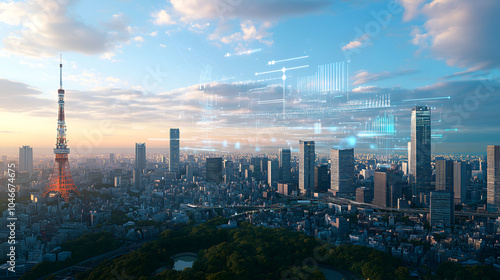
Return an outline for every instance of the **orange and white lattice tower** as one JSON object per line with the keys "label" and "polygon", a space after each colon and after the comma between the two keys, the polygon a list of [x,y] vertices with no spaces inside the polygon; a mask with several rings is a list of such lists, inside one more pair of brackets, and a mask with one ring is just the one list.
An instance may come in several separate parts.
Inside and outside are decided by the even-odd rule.
{"label": "orange and white lattice tower", "polygon": [[69,195],[73,190],[76,194],[81,195],[74,183],[70,170],[68,158],[70,151],[67,145],[66,134],[66,130],[64,110],[64,96],[65,92],[62,86],[62,59],[61,57],[60,68],[60,87],[58,91],[58,115],[57,138],[56,147],[54,148],[55,160],[54,168],[47,187],[44,190],[42,195],[45,196],[50,193],[60,193],[61,197],[67,202],[69,201]]}

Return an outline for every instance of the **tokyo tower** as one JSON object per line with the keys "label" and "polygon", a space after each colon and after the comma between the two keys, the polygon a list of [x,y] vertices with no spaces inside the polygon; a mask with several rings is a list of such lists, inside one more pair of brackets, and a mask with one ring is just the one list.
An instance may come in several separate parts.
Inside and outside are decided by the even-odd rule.
{"label": "tokyo tower", "polygon": [[81,195],[74,183],[70,171],[68,157],[70,150],[67,145],[66,134],[66,129],[64,111],[64,95],[65,91],[62,87],[62,57],[61,55],[60,70],[60,87],[58,91],[58,116],[57,139],[56,147],[54,148],[55,160],[54,168],[48,185],[44,190],[42,196],[46,196],[50,192],[60,193],[62,197],[67,203],[69,200],[69,194],[72,190],[79,195]]}

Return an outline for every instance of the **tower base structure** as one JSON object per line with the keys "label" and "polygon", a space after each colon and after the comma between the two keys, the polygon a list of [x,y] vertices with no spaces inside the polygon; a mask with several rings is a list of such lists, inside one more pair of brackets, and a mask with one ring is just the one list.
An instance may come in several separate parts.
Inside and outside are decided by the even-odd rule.
{"label": "tower base structure", "polygon": [[68,154],[56,154],[56,156],[53,173],[50,178],[49,184],[44,190],[42,196],[45,196],[51,192],[56,192],[60,193],[63,199],[67,202],[69,201],[69,192],[74,191],[77,195],[81,195],[74,183],[70,172],[70,168],[68,158]]}

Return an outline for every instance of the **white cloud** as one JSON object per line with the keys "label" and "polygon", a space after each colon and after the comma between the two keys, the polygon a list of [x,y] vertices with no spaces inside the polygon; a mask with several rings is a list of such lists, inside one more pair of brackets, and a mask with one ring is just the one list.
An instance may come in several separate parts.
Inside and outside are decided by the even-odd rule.
{"label": "white cloud", "polygon": [[[421,29],[414,29],[411,34],[413,43],[423,48],[429,48],[438,59],[444,59],[449,66],[468,68],[468,71],[487,70],[496,68],[500,66],[500,38],[497,34],[500,21],[498,14],[500,10],[500,1],[492,0],[471,1],[467,0],[435,0],[414,11],[414,6],[403,3],[410,13],[418,13],[424,15],[427,19]],[[413,18],[408,15],[408,19]]]}
{"label": "white cloud", "polygon": [[149,35],[153,37],[156,37],[158,33],[157,31],[154,31],[149,34]]}
{"label": "white cloud", "polygon": [[355,75],[355,76],[350,79],[354,82],[352,82],[352,85],[355,86],[364,84],[390,78],[397,76],[400,76],[412,74],[417,72],[416,70],[412,69],[402,69],[404,70],[399,70],[394,72],[384,71],[376,73],[371,73],[367,71],[363,70],[358,71]]}
{"label": "white cloud", "polygon": [[237,42],[251,42],[256,41],[264,43],[268,45],[272,45],[272,40],[266,39],[273,35],[266,30],[272,26],[270,22],[265,22],[261,24],[258,27],[250,21],[245,22],[240,24],[241,31],[234,33],[230,35],[222,36],[219,34],[220,30],[218,30],[209,36],[209,39],[214,40],[218,40],[225,44],[229,44]]}
{"label": "white cloud", "polygon": [[116,54],[113,52],[107,52],[103,53],[100,57],[102,59],[113,60],[113,58]]}
{"label": "white cloud", "polygon": [[154,23],[158,25],[172,25],[176,23],[167,12],[166,10],[160,10],[159,12],[155,13],[152,14],[155,20]]}
{"label": "white cloud", "polygon": [[72,51],[87,54],[97,54],[112,50],[117,43],[127,40],[130,36],[126,18],[122,15],[114,15],[110,21],[98,27],[88,25],[81,21],[77,17],[68,15],[67,9],[74,1],[69,0],[60,2],[45,0],[31,0],[23,2],[10,2],[0,4],[0,21],[19,28],[3,39],[4,51],[36,57],[52,56],[62,51]]}
{"label": "white cloud", "polygon": [[400,0],[401,4],[404,8],[403,21],[408,21],[412,20],[417,17],[420,13],[420,9],[425,1],[426,0]]}
{"label": "white cloud", "polygon": [[355,88],[351,91],[357,93],[361,93],[378,92],[382,90],[378,87],[374,86],[364,86],[366,87],[361,86],[356,88]]}
{"label": "white cloud", "polygon": [[351,41],[340,49],[344,51],[348,50],[367,46],[372,45],[372,43],[369,39],[369,35],[365,34],[364,35],[358,38],[357,38],[353,41]]}
{"label": "white cloud", "polygon": [[134,41],[142,43],[144,41],[143,37],[139,36],[137,36],[133,38]]}
{"label": "white cloud", "polygon": [[300,0],[230,0],[226,1],[216,0],[171,0],[172,7],[183,17],[185,21],[203,19],[213,19],[236,18],[248,19],[275,20],[280,17],[287,16],[301,15],[316,12],[326,8],[331,5],[331,1],[325,0],[310,0],[306,1]]}

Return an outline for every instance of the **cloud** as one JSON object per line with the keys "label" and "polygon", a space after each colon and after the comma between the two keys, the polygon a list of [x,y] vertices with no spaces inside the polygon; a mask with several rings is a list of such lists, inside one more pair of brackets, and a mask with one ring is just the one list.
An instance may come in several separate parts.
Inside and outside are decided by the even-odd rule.
{"label": "cloud", "polygon": [[46,112],[50,105],[53,105],[55,109],[56,103],[53,103],[42,97],[42,92],[39,90],[34,88],[27,84],[15,81],[0,78],[0,109],[5,112],[18,112],[23,113]]}
{"label": "cloud", "polygon": [[172,7],[186,20],[196,20],[203,19],[207,20],[229,18],[239,18],[253,20],[257,19],[262,20],[275,20],[278,18],[288,16],[298,16],[321,11],[331,5],[331,1],[323,0],[171,0]]}
{"label": "cloud", "polygon": [[134,41],[142,43],[143,41],[144,43],[144,41],[143,37],[139,36],[137,36],[133,38]]}
{"label": "cloud", "polygon": [[352,91],[352,92],[357,93],[364,93],[375,92],[379,92],[382,90],[378,87],[372,86],[364,86],[366,87],[361,86],[360,87],[354,88]]}
{"label": "cloud", "polygon": [[344,51],[346,51],[347,50],[364,47],[370,45],[372,45],[372,43],[370,40],[368,35],[366,34],[364,34],[364,35],[358,38],[353,41],[351,41],[340,49]]}
{"label": "cloud", "polygon": [[68,6],[76,1],[69,1],[30,0],[23,2],[9,2],[0,4],[0,22],[19,27],[13,34],[3,39],[4,50],[14,53],[36,57],[45,56],[52,56],[62,51],[72,51],[90,55],[97,54],[112,50],[117,43],[128,40],[130,31],[127,25],[127,19],[122,15],[114,15],[109,22],[105,23],[98,27],[87,25],[76,17],[68,12]]}
{"label": "cloud", "polygon": [[157,25],[172,25],[176,23],[167,12],[166,10],[160,10],[159,12],[155,13],[152,14],[153,18],[155,19],[154,22]]}
{"label": "cloud", "polygon": [[352,85],[355,86],[368,83],[391,78],[398,76],[407,75],[412,74],[417,72],[417,70],[413,69],[403,69],[405,70],[401,70],[393,72],[386,71],[375,73],[370,73],[366,71],[362,70],[358,71],[356,75],[352,78],[350,79],[354,82],[352,82]]}
{"label": "cloud", "polygon": [[[475,1],[461,0],[435,0],[415,11],[416,7],[409,5],[410,1],[403,1],[406,11],[413,13],[419,13],[425,16],[427,20],[423,25],[423,30],[419,32],[412,32],[413,38],[412,42],[422,48],[429,48],[434,55],[439,59],[445,60],[449,66],[467,68],[471,71],[488,70],[500,67],[500,37],[496,36],[500,23],[500,19],[497,14],[500,9],[500,1],[492,0]],[[414,18],[408,15],[408,19]]]}
{"label": "cloud", "polygon": [[210,35],[208,39],[214,40],[218,40],[225,44],[231,44],[231,43],[244,41],[247,42],[251,42],[255,41],[262,42],[268,45],[272,45],[272,40],[264,38],[268,38],[273,35],[266,30],[271,27],[271,22],[264,22],[258,27],[250,21],[246,21],[240,25],[241,31],[226,36],[220,37],[220,34],[217,32]]}
{"label": "cloud", "polygon": [[420,9],[425,0],[400,0],[402,6],[403,6],[405,10],[403,16],[403,21],[409,21],[415,19],[420,13]]}

